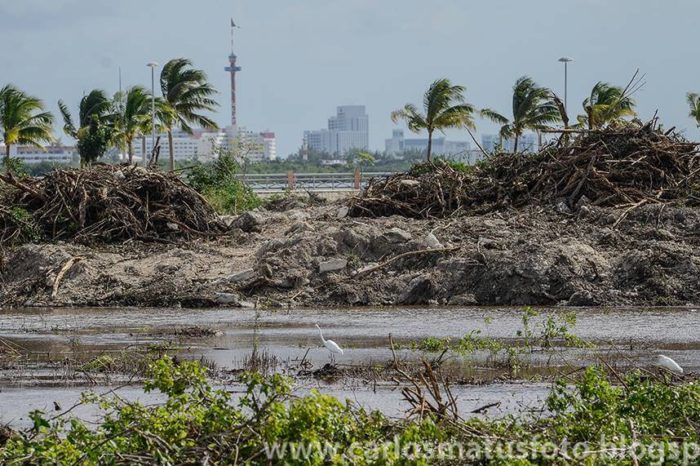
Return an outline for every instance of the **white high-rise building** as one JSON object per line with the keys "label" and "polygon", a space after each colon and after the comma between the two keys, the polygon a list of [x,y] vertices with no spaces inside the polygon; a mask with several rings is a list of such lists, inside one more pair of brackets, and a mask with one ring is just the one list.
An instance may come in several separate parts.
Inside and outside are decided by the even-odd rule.
{"label": "white high-rise building", "polygon": [[369,126],[365,106],[359,105],[337,106],[337,114],[328,119],[328,128],[315,131],[305,131],[304,136],[305,145],[310,149],[335,155],[344,155],[353,149],[368,150],[369,146]]}
{"label": "white high-rise building", "polygon": [[[73,159],[78,157],[77,149],[73,146],[51,145],[40,147],[29,145],[20,145],[14,144],[10,146],[10,157],[18,159],[27,164],[34,164],[44,162],[67,164],[71,163]],[[0,143],[0,154],[4,155],[6,152],[6,147],[4,143]]]}
{"label": "white high-rise building", "polygon": [[[241,128],[230,126],[223,129],[213,131],[209,130],[194,130],[191,135],[181,130],[174,130],[173,136],[174,160],[198,160],[204,162],[210,161],[218,157],[220,150],[231,150],[235,148],[241,150],[240,156],[252,161],[273,160],[277,158],[275,133],[269,131],[257,133]],[[167,133],[160,134],[160,160],[166,160],[169,156],[169,144]],[[140,141],[134,141],[134,155],[136,159],[141,159],[142,145]],[[152,149],[151,137],[146,137],[146,157],[150,156]]]}

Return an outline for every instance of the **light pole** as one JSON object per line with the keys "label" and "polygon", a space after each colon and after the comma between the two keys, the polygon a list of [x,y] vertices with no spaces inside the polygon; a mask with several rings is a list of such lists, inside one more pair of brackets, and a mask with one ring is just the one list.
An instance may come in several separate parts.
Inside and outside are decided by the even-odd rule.
{"label": "light pole", "polygon": [[573,59],[569,57],[561,57],[558,61],[564,63],[564,109],[568,112],[567,97],[568,99],[568,63],[573,61]]}
{"label": "light pole", "polygon": [[[150,62],[146,65],[151,68],[151,78],[152,84],[151,88],[152,96],[151,103],[152,123],[152,154],[154,154],[156,142],[156,130],[155,107],[155,69],[159,66],[157,62]],[[147,158],[144,153],[144,167],[148,166]]]}

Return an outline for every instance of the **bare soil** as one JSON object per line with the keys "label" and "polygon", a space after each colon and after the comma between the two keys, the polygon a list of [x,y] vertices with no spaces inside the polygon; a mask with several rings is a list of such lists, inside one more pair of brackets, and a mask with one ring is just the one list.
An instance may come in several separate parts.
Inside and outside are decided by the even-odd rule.
{"label": "bare soil", "polygon": [[631,210],[582,206],[573,212],[562,206],[504,210],[483,215],[424,220],[401,217],[351,218],[341,203],[276,212],[258,211],[225,221],[232,222],[231,234],[218,239],[166,244],[136,242],[93,246],[64,243],[27,244],[4,251],[0,272],[0,306],[178,306],[197,307],[431,304],[477,305],[681,305],[700,302],[700,208],[684,208],[668,205],[642,205]]}

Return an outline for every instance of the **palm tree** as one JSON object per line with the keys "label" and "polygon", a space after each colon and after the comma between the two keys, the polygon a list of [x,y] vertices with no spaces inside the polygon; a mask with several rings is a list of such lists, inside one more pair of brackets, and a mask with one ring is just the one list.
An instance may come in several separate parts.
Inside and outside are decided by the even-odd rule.
{"label": "palm tree", "polygon": [[580,126],[586,126],[590,129],[600,128],[609,124],[622,122],[624,117],[636,115],[635,108],[636,103],[628,94],[625,88],[614,86],[604,82],[597,82],[593,88],[590,95],[583,102],[583,106],[585,114],[577,117]]}
{"label": "palm tree", "polygon": [[691,93],[687,93],[687,101],[689,105],[690,109],[689,116],[695,120],[697,126],[700,127],[700,96],[696,93],[689,92]]}
{"label": "palm tree", "polygon": [[63,101],[59,100],[58,105],[64,121],[64,132],[69,136],[77,140],[77,146],[81,161],[81,165],[89,164],[98,159],[105,153],[111,143],[114,134],[115,118],[112,101],[108,98],[103,90],[95,89],[81,99],[79,104],[78,127],[74,123],[71,114]]}
{"label": "palm tree", "polygon": [[474,107],[465,101],[464,95],[465,87],[457,85],[452,85],[448,79],[439,79],[431,84],[424,96],[423,100],[424,114],[420,112],[414,104],[406,104],[402,109],[392,112],[391,119],[395,124],[400,120],[405,120],[409,129],[413,132],[417,133],[423,130],[428,132],[428,142],[426,160],[430,163],[432,155],[432,138],[435,130],[443,131],[449,128],[460,128],[471,129],[475,128],[473,119]]}
{"label": "palm tree", "polygon": [[183,58],[171,59],[163,68],[160,77],[160,83],[163,99],[159,106],[160,121],[167,132],[169,145],[169,170],[174,170],[173,129],[179,127],[191,134],[193,124],[208,129],[216,129],[217,125],[214,121],[198,112],[205,111],[213,111],[219,104],[211,98],[217,91],[207,82],[207,77],[204,71],[192,68],[190,60]]}
{"label": "palm tree", "polygon": [[530,77],[524,76],[517,80],[513,88],[512,107],[513,116],[511,120],[499,113],[487,108],[480,111],[481,116],[502,125],[499,134],[502,139],[514,139],[514,146],[513,151],[517,153],[519,139],[526,130],[540,131],[561,120],[561,114],[550,89],[538,86]]}
{"label": "palm tree", "polygon": [[135,86],[130,88],[122,95],[117,95],[114,100],[119,102],[118,109],[118,117],[116,118],[115,133],[113,138],[118,145],[127,151],[129,164],[133,163],[133,143],[135,139],[146,134],[151,127],[151,96],[143,87]]}
{"label": "palm tree", "polygon": [[53,117],[51,113],[44,111],[44,103],[37,98],[28,95],[19,89],[11,85],[7,85],[0,90],[0,130],[2,131],[5,147],[4,164],[9,167],[10,151],[12,144],[28,144],[40,147],[40,143],[53,141],[52,129]]}

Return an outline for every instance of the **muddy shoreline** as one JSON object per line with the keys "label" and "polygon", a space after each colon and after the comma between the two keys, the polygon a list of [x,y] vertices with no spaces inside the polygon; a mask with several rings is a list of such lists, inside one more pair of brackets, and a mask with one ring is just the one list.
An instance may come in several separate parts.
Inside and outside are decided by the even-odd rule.
{"label": "muddy shoreline", "polygon": [[574,212],[562,207],[529,207],[525,209],[497,211],[481,216],[456,215],[445,219],[419,220],[396,216],[381,218],[348,218],[346,206],[340,203],[295,209],[284,212],[257,211],[225,219],[231,226],[231,233],[221,238],[169,244],[132,242],[94,246],[64,243],[27,244],[3,251],[0,296],[1,306],[86,306],[281,307],[389,305],[566,305],[570,306],[623,305],[697,305],[700,300],[700,209],[646,204],[630,210],[582,206]]}

